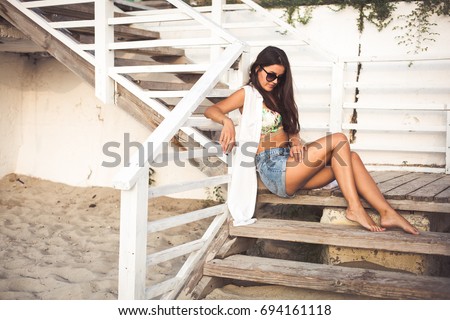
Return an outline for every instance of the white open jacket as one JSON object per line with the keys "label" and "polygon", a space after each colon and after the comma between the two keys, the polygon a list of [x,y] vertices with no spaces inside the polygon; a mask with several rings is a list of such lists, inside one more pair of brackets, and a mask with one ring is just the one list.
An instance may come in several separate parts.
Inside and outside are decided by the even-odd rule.
{"label": "white open jacket", "polygon": [[255,165],[255,157],[260,138],[262,123],[262,116],[263,98],[259,92],[251,86],[248,85],[243,87],[245,91],[245,97],[242,115],[238,126],[236,129],[237,134],[235,152],[233,158],[231,174],[232,178],[228,195],[228,207],[233,219],[234,226],[250,224],[256,221],[253,217],[255,209],[257,193],[257,175]]}

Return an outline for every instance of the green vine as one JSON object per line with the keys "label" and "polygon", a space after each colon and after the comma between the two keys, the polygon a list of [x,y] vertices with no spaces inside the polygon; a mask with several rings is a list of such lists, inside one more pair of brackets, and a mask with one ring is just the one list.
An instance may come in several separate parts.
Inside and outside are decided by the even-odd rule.
{"label": "green vine", "polygon": [[448,14],[449,6],[450,1],[447,1],[447,6],[446,10],[443,3],[440,5],[432,5],[434,1],[425,1],[417,4],[417,6],[410,14],[399,16],[399,19],[404,21],[404,25],[394,27],[394,30],[402,30],[403,34],[395,37],[400,45],[403,45],[410,49],[407,53],[412,53],[417,54],[428,50],[427,43],[436,42],[435,36],[440,35],[436,32],[433,32],[433,28],[438,24],[430,22],[430,17],[434,15]]}
{"label": "green vine", "polygon": [[[287,22],[291,24],[298,22],[305,24],[311,19],[312,15],[313,6],[324,5],[333,5],[337,6],[336,11],[342,10],[347,7],[352,7],[358,11],[357,26],[359,32],[363,32],[366,21],[375,25],[379,31],[387,27],[393,20],[393,14],[397,7],[399,1],[385,0],[261,0],[260,2],[263,7],[270,8],[284,8]],[[409,14],[399,16],[400,20],[404,21],[404,25],[399,27],[394,27],[394,30],[401,30],[405,33],[396,37],[400,45],[404,45],[410,48],[409,53],[419,53],[428,49],[426,44],[430,42],[436,42],[435,37],[440,35],[432,30],[436,24],[430,22],[432,15],[443,15],[450,16],[450,0],[431,0],[415,1],[407,0],[403,2],[413,2],[417,4],[416,8]],[[301,7],[305,8],[305,14],[301,15],[299,13]]]}

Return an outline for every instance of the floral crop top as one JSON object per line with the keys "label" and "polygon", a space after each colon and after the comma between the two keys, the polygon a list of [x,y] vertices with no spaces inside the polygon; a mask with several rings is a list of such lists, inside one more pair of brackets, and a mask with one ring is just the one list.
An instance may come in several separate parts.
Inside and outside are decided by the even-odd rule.
{"label": "floral crop top", "polygon": [[262,125],[261,134],[263,135],[276,132],[281,128],[282,128],[282,119],[281,115],[277,112],[271,110],[264,106],[263,105],[262,112]]}

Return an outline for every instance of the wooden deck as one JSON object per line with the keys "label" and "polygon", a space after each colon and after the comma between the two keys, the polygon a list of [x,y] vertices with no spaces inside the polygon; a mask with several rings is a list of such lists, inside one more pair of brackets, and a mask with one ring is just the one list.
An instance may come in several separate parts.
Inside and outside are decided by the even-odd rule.
{"label": "wooden deck", "polygon": [[[395,209],[399,210],[444,213],[450,213],[450,175],[434,173],[424,173],[400,171],[377,171],[371,173],[372,176],[387,200]],[[258,190],[258,202],[263,203],[276,203],[293,204],[312,205],[334,207],[346,207],[346,202],[339,188],[324,190],[300,190],[295,198],[289,199],[281,198],[270,193],[260,182]],[[364,206],[368,208],[371,206],[363,201]]]}

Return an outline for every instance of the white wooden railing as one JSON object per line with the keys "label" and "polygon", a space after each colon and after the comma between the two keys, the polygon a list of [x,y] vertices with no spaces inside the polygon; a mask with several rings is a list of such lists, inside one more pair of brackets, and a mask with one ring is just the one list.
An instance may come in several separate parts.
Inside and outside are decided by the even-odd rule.
{"label": "white wooden railing", "polygon": [[[331,90],[334,94],[331,99],[329,123],[325,128],[332,132],[345,132],[353,129],[376,138],[357,139],[356,143],[352,143],[352,150],[364,153],[374,151],[381,154],[388,152],[400,154],[409,153],[436,154],[444,157],[445,165],[427,166],[420,163],[411,165],[367,164],[370,170],[400,170],[450,173],[450,100],[444,99],[449,97],[450,89],[447,79],[436,79],[431,83],[426,79],[418,79],[413,77],[409,80],[391,73],[390,77],[375,82],[368,69],[377,64],[385,64],[393,67],[406,66],[413,64],[418,65],[431,62],[439,63],[442,68],[450,69],[450,56],[427,56],[411,58],[409,55],[386,57],[343,57],[334,65],[332,73]],[[402,124],[394,120],[389,120],[388,115],[399,111],[413,115],[419,113],[418,117],[426,122],[428,118],[437,118],[432,124]],[[355,70],[358,63],[363,65],[365,80],[352,81],[344,80],[348,68]],[[410,93],[411,97],[407,97],[401,102],[394,102],[389,100],[389,96],[384,97],[386,92],[399,91]],[[358,90],[358,102],[350,101],[346,92]],[[423,98],[416,102],[417,97],[440,93],[444,98],[431,99]],[[350,122],[350,112],[357,111],[359,120],[354,123]],[[395,142],[396,135],[408,133],[409,139]],[[364,99],[368,91],[377,96],[371,99]],[[390,139],[378,137],[382,133],[389,133]],[[376,114],[384,114],[383,122],[376,118]],[[425,139],[428,134],[432,134],[432,139]],[[369,100],[372,102],[360,102]]]}
{"label": "white wooden railing", "polygon": [[[149,198],[194,189],[229,183],[229,176],[225,175],[188,183],[181,183],[152,188],[148,187],[150,162],[146,161],[144,165],[139,162],[140,156],[136,154],[129,167],[122,168],[115,180],[115,187],[121,189],[121,210],[119,270],[119,299],[150,299],[158,297],[165,299],[174,298],[179,293],[187,279],[228,217],[226,205],[222,204],[201,210],[186,213],[170,218],[149,222],[148,203]],[[142,11],[133,16],[113,18],[111,11],[105,18],[107,29],[119,24],[154,23],[158,21],[173,21],[190,19],[208,28],[211,32],[211,38],[200,38],[140,41],[121,43],[112,43],[108,40],[99,50],[111,50],[149,48],[149,47],[220,46],[225,50],[215,50],[216,54],[212,59],[212,63],[205,65],[200,64],[186,65],[160,66],[105,67],[108,77],[104,76],[106,86],[111,86],[107,93],[112,91],[110,78],[122,85],[165,118],[143,144],[143,152],[145,159],[155,159],[161,154],[163,145],[171,140],[180,129],[202,145],[206,145],[208,141],[196,130],[186,126],[191,114],[207,96],[230,95],[229,91],[219,91],[213,89],[220,79],[243,53],[246,45],[180,0],[167,0],[179,9],[175,13],[173,9],[169,14],[154,14],[156,10]],[[205,72],[189,91],[153,92],[145,92],[120,74],[139,72],[179,72],[181,71]],[[154,233],[210,217],[215,217],[201,238],[196,240],[147,255],[147,237],[149,233]],[[150,266],[187,255],[188,258],[176,275],[156,284],[147,287],[146,269]],[[172,111],[168,110],[154,98],[181,97],[180,101]],[[221,152],[217,149],[211,150],[200,149],[200,152],[221,156]]]}

